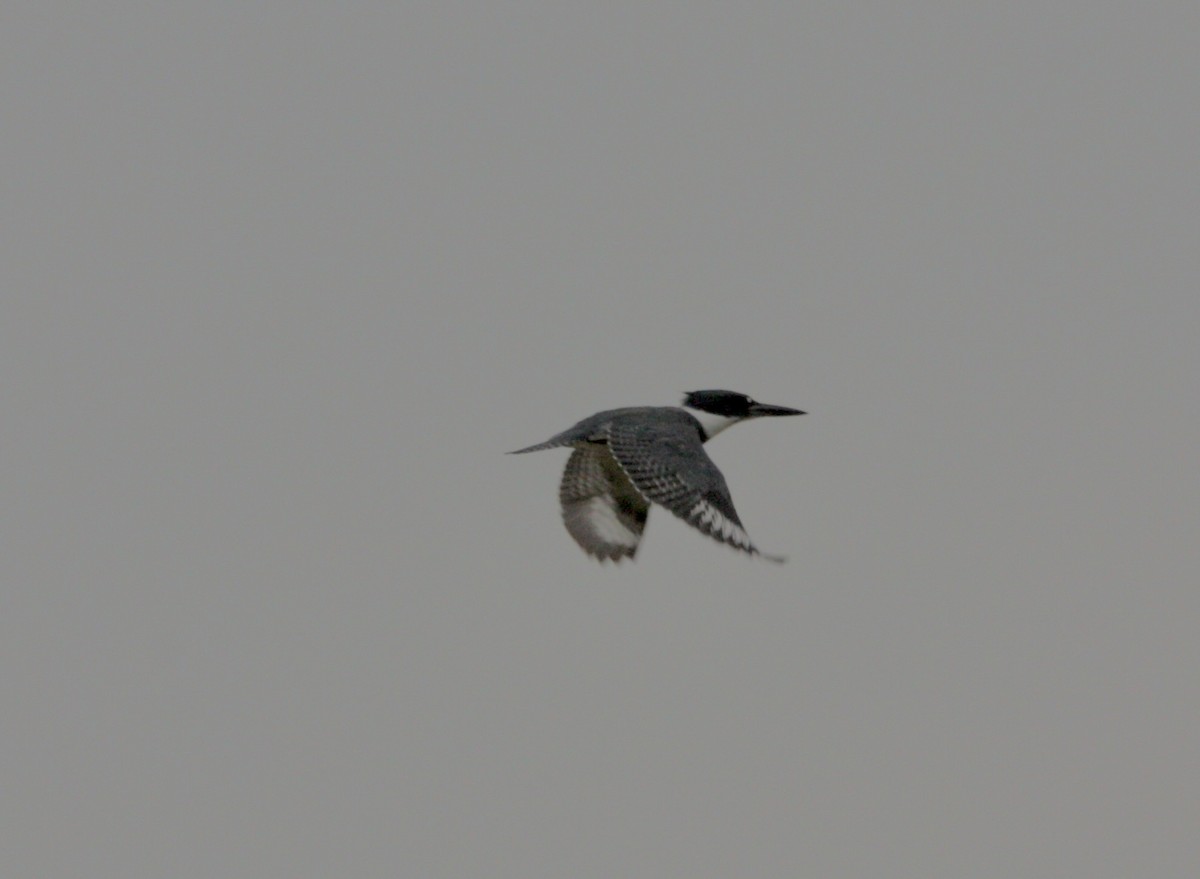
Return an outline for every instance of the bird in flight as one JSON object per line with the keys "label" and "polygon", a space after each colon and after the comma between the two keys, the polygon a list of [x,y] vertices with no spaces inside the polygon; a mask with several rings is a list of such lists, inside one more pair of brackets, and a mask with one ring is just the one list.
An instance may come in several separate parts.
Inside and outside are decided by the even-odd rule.
{"label": "bird in flight", "polygon": [[509,453],[520,454],[558,447],[574,447],[561,480],[559,495],[564,523],[569,533],[586,553],[600,560],[620,561],[636,554],[651,503],[657,503],[709,537],[747,553],[781,563],[783,558],[762,553],[753,545],[736,512],[724,477],[703,449],[703,444],[728,426],[757,417],[803,415],[798,409],[759,403],[744,394],[723,390],[705,390],[686,393],[682,407],[627,407],[599,412],[541,443]]}

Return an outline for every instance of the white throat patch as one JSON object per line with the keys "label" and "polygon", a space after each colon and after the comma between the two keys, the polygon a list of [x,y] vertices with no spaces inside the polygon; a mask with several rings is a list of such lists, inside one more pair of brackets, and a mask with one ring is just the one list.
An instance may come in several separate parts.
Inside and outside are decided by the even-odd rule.
{"label": "white throat patch", "polygon": [[743,419],[732,417],[724,416],[688,407],[684,407],[686,411],[699,421],[707,436],[710,439],[725,429]]}

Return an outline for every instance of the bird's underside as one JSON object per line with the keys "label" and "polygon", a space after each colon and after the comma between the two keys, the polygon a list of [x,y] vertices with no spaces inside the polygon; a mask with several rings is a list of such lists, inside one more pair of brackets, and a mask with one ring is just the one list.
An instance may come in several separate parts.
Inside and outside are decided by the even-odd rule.
{"label": "bird's underside", "polygon": [[636,555],[651,503],[657,503],[709,537],[747,553],[778,562],[784,559],[763,554],[753,545],[738,517],[722,474],[704,451],[698,427],[688,414],[678,410],[680,417],[688,420],[684,431],[679,424],[647,423],[636,418],[622,417],[622,410],[602,413],[540,444],[523,449],[519,453],[564,446],[574,447],[565,469],[559,491],[564,525],[584,551],[597,559],[617,561]]}

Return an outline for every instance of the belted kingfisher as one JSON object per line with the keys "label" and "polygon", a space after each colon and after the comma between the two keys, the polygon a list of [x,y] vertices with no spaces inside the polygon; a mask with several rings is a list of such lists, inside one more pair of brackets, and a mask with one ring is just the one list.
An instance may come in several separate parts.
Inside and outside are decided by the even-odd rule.
{"label": "belted kingfisher", "polygon": [[602,561],[635,556],[651,502],[657,503],[705,534],[747,553],[781,563],[785,559],[760,553],[748,537],[735,510],[725,479],[701,445],[732,424],[758,417],[806,414],[798,409],[758,403],[745,394],[725,390],[705,390],[686,393],[682,407],[630,407],[599,412],[541,443],[509,453],[520,454],[568,445],[574,448],[565,468],[559,493],[565,527],[584,551]]}

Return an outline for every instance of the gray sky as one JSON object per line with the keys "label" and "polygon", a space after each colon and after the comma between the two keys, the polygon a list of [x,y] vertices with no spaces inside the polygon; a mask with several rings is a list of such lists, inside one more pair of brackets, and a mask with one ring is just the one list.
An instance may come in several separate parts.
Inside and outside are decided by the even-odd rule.
{"label": "gray sky", "polygon": [[[1199,414],[1200,216],[1199,14],[1191,4],[922,3],[895,5],[410,3],[391,8],[281,4],[27,4],[5,13],[0,82],[4,122],[2,536],[0,857],[13,877],[473,876],[1188,877],[1200,874]],[[676,403],[683,390],[727,386],[811,415],[732,429],[710,445],[754,541],[791,559],[782,568],[741,557],[654,510],[637,563],[602,567],[584,557],[562,528],[555,497],[565,452],[505,458],[603,407]]]}

